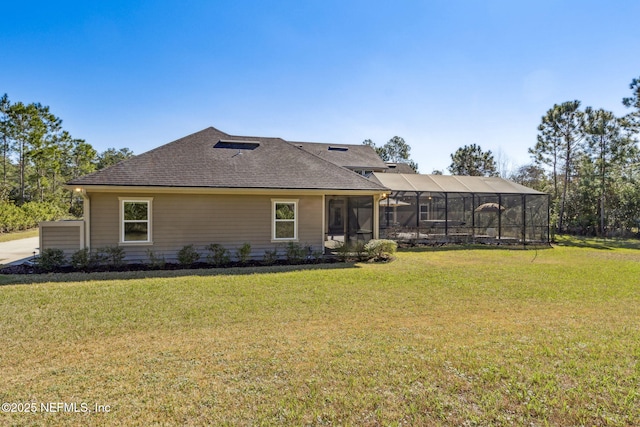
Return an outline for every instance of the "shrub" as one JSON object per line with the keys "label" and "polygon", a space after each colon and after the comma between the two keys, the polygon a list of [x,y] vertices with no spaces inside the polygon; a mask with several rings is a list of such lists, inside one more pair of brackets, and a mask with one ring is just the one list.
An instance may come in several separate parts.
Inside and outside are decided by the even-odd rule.
{"label": "shrub", "polygon": [[166,261],[163,255],[156,255],[151,249],[147,249],[147,256],[148,260],[147,265],[151,268],[157,269],[161,269],[165,267]]}
{"label": "shrub", "polygon": [[246,264],[248,261],[250,257],[251,253],[251,245],[248,243],[244,243],[241,247],[236,250],[236,257],[241,264]]}
{"label": "shrub", "polygon": [[90,254],[90,261],[92,265],[93,266],[97,266],[102,264],[106,262],[106,260],[107,256],[105,252],[105,248],[97,248],[94,252]]}
{"label": "shrub", "polygon": [[368,253],[369,257],[377,261],[387,260],[396,252],[397,248],[397,244],[395,241],[384,239],[375,239],[370,241],[364,246],[364,250]]}
{"label": "shrub", "polygon": [[76,269],[82,270],[86,270],[92,267],[97,264],[97,260],[95,256],[90,253],[89,248],[84,248],[79,250],[72,254],[70,261],[71,265]]}
{"label": "shrub", "polygon": [[111,246],[109,247],[105,247],[98,250],[103,254],[104,254],[103,259],[109,267],[119,267],[124,264],[125,252],[124,248],[117,246]]}
{"label": "shrub", "polygon": [[0,231],[5,233],[22,230],[29,228],[30,222],[25,212],[21,208],[10,202],[0,202]]}
{"label": "shrub", "polygon": [[193,244],[184,246],[177,254],[178,262],[182,265],[191,265],[199,260],[200,256],[195,248]]}
{"label": "shrub", "polygon": [[335,249],[336,253],[338,257],[341,262],[347,262],[351,253],[350,246],[343,242],[338,246]]}
{"label": "shrub", "polygon": [[360,241],[357,241],[351,245],[351,251],[355,256],[357,260],[361,262],[369,259],[369,257],[368,253],[365,249],[365,243]]}
{"label": "shrub", "polygon": [[230,264],[230,254],[228,250],[219,244],[209,244],[206,248],[209,252],[207,258],[208,262],[218,267]]}
{"label": "shrub", "polygon": [[304,258],[306,250],[300,245],[294,242],[288,242],[285,248],[285,256],[288,262],[292,264],[296,264],[301,262]]}
{"label": "shrub", "polygon": [[45,271],[52,271],[60,267],[64,264],[65,260],[65,256],[63,250],[55,248],[48,248],[42,250],[39,257],[37,258],[36,262],[38,266]]}
{"label": "shrub", "polygon": [[27,202],[20,207],[25,213],[31,222],[33,227],[37,226],[38,223],[44,221],[52,221],[64,217],[65,211],[58,204],[47,202]]}
{"label": "shrub", "polygon": [[336,248],[336,253],[341,262],[346,262],[350,260],[356,260],[361,262],[369,260],[372,256],[369,250],[367,245],[362,242],[356,242],[349,244],[342,244]]}
{"label": "shrub", "polygon": [[276,262],[278,258],[277,249],[273,249],[275,250],[265,250],[264,256],[263,259],[263,263],[266,265],[272,265]]}
{"label": "shrub", "polygon": [[312,247],[308,247],[310,255],[309,258],[315,263],[319,263],[323,260],[324,256],[324,251],[320,250],[313,251]]}
{"label": "shrub", "polygon": [[36,227],[39,222],[56,220],[64,217],[64,210],[58,205],[53,203],[37,202],[27,202],[21,206],[17,206],[11,202],[5,201],[0,203],[0,232],[13,232]]}

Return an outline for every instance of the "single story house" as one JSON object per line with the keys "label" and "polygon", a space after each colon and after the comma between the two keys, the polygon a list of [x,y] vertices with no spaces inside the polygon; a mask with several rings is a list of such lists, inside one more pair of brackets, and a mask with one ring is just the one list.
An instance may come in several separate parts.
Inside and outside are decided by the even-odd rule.
{"label": "single story house", "polygon": [[379,202],[390,190],[364,176],[367,172],[384,170],[386,166],[371,147],[363,145],[335,145],[285,141],[279,138],[234,136],[210,127],[94,173],[69,181],[68,186],[84,198],[84,220],[41,223],[41,248],[61,248],[67,256],[80,249],[119,246],[125,249],[127,261],[145,261],[150,252],[174,261],[178,250],[191,243],[204,255],[206,245],[217,243],[233,251],[245,243],[251,244],[251,257],[261,259],[266,251],[279,250],[282,254],[286,245],[293,242],[312,252],[324,251],[326,246],[335,246],[336,242],[365,241],[378,237]]}
{"label": "single story house", "polygon": [[514,242],[548,241],[548,195],[500,178],[439,176],[415,174],[407,165],[383,162],[372,147],[365,145],[328,144],[286,141],[280,138],[234,136],[210,127],[94,173],[69,181],[68,187],[84,198],[84,220],[45,222],[40,225],[40,248],[60,248],[68,256],[82,248],[96,249],[116,246],[124,248],[127,261],[146,261],[152,254],[173,262],[181,248],[191,244],[205,256],[205,246],[216,243],[233,252],[246,243],[251,244],[251,257],[261,259],[268,250],[284,253],[286,245],[293,243],[312,253],[323,252],[344,243],[363,242],[379,237],[415,241],[467,241],[487,238],[507,243]]}

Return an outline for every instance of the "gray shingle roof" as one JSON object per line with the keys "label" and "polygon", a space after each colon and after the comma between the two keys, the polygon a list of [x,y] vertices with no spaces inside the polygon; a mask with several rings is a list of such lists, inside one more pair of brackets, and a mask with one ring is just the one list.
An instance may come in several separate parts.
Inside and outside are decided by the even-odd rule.
{"label": "gray shingle roof", "polygon": [[400,174],[398,173],[407,174],[416,174],[416,173],[409,164],[398,162],[400,163],[395,163],[387,162],[386,164],[388,168],[389,169],[384,172],[389,173],[393,173]]}
{"label": "gray shingle roof", "polygon": [[364,169],[380,171],[387,169],[386,165],[371,146],[365,145],[330,144],[322,143],[300,142],[290,142],[293,144],[307,151],[335,164],[352,169]]}
{"label": "gray shingle roof", "polygon": [[385,191],[384,187],[357,174],[306,151],[293,144],[278,138],[246,137],[232,136],[211,127],[169,143],[100,171],[70,181],[69,185],[181,187],[232,188],[308,189]]}

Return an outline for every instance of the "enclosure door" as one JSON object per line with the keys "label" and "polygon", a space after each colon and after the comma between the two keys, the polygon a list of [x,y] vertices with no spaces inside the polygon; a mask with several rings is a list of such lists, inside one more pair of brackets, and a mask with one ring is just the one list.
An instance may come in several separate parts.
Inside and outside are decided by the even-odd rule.
{"label": "enclosure door", "polygon": [[344,236],[346,229],[345,231],[346,220],[345,216],[346,212],[344,199],[334,199],[329,199],[328,206],[328,231],[329,235],[338,236],[336,235]]}
{"label": "enclosure door", "polygon": [[348,197],[348,222],[347,237],[349,242],[367,242],[373,238],[373,197],[370,196],[352,197]]}
{"label": "enclosure door", "polygon": [[373,196],[348,196],[340,197],[336,196],[334,197],[327,197],[327,223],[326,225],[327,235],[325,240],[332,241],[350,243],[358,241],[367,241],[373,238]]}

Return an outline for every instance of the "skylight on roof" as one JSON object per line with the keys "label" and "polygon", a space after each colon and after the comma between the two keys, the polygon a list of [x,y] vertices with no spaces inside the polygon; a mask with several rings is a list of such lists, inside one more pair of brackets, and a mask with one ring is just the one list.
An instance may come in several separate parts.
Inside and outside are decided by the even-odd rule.
{"label": "skylight on roof", "polygon": [[224,140],[219,140],[214,146],[214,148],[232,149],[239,150],[253,150],[260,146],[260,142],[250,141]]}
{"label": "skylight on roof", "polygon": [[330,151],[348,151],[348,149],[347,147],[343,147],[329,146],[328,149]]}

